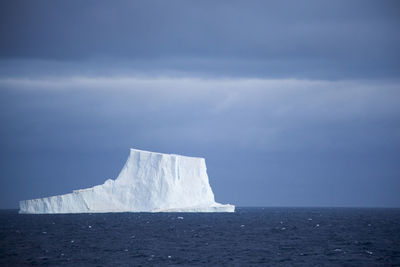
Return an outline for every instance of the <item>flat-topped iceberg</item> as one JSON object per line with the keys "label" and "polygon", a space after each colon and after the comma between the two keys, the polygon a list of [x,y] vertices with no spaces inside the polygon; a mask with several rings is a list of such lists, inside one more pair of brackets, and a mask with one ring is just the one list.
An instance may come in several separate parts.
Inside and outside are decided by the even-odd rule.
{"label": "flat-topped iceberg", "polygon": [[75,190],[72,193],[44,198],[20,201],[20,213],[84,213],[107,212],[234,212],[235,206],[228,204],[222,204],[215,202],[214,195],[210,186],[204,158],[190,157],[178,155],[158,153],[134,149],[131,150],[127,161],[116,180],[108,179],[104,184],[85,189]]}

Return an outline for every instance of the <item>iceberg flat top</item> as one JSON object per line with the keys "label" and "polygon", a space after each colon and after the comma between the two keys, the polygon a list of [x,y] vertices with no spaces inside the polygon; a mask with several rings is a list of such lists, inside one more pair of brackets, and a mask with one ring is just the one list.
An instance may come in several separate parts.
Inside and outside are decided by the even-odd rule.
{"label": "iceberg flat top", "polygon": [[185,212],[234,212],[234,206],[228,204],[224,205],[215,202],[214,195],[210,186],[204,158],[183,156],[174,154],[167,154],[134,149],[130,149],[130,155],[116,180],[109,179],[100,185],[85,189],[76,190],[68,194],[30,200],[20,201],[20,213],[76,213],[99,212],[158,212],[162,211]]}
{"label": "iceberg flat top", "polygon": [[153,152],[145,150],[136,149],[134,148],[130,148],[130,151],[133,151],[143,153],[148,153],[161,155],[168,156],[175,156],[191,158],[200,159],[206,160],[202,157],[186,156],[184,155],[172,154],[157,152]]}

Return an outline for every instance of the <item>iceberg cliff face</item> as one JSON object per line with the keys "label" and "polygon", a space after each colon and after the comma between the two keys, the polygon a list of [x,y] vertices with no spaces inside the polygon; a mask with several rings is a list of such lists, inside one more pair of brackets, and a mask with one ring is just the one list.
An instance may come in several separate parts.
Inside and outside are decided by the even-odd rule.
{"label": "iceberg cliff face", "polygon": [[37,199],[20,201],[20,213],[83,213],[106,212],[234,212],[235,206],[227,204],[223,205],[215,202],[214,195],[210,186],[204,158],[199,158],[165,154],[131,149],[129,158],[116,180],[109,179],[104,184],[85,189],[75,190],[69,194]]}

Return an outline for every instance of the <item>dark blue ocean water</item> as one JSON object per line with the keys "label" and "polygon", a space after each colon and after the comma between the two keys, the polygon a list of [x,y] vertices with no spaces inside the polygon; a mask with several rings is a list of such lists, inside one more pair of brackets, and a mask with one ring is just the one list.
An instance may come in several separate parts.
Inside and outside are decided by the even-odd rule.
{"label": "dark blue ocean water", "polygon": [[0,210],[0,266],[35,265],[112,266],[155,265],[237,265],[241,266],[262,265],[344,265],[353,266],[400,265],[400,209],[312,208],[238,208],[236,213],[129,213],[46,215],[19,215],[16,210]]}

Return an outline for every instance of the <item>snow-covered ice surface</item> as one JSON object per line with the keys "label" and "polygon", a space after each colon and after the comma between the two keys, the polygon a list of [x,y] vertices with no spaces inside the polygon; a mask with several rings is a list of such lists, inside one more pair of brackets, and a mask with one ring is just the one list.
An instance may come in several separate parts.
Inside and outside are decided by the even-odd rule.
{"label": "snow-covered ice surface", "polygon": [[134,149],[131,150],[127,161],[116,180],[108,179],[104,184],[85,189],[75,190],[72,193],[44,198],[20,201],[20,213],[84,213],[107,212],[234,212],[236,206],[228,204],[222,204],[215,202],[214,195],[210,186],[204,158],[189,157],[179,155],[158,153]]}

